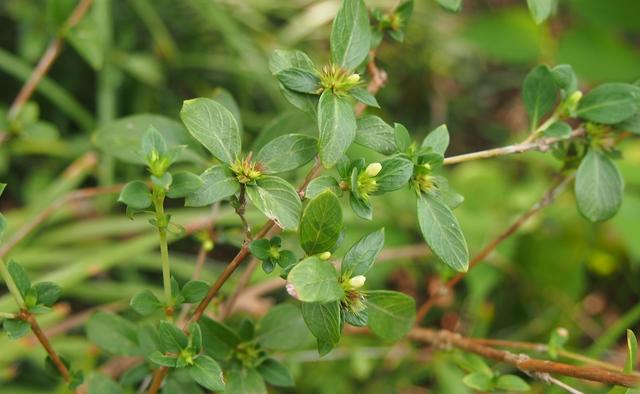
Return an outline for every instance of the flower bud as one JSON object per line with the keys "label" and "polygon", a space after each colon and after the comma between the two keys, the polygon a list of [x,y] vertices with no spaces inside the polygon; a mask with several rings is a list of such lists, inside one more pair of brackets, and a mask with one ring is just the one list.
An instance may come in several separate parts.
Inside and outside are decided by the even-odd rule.
{"label": "flower bud", "polygon": [[350,84],[357,84],[355,83],[359,82],[360,78],[359,74],[355,73],[353,74],[351,74],[348,78],[347,76],[346,82]]}
{"label": "flower bud", "polygon": [[382,168],[382,167],[381,163],[377,162],[375,162],[368,165],[365,171],[368,176],[373,177],[377,175],[378,175]]}
{"label": "flower bud", "polygon": [[353,288],[357,289],[363,287],[364,283],[365,285],[366,277],[363,275],[353,276],[349,281],[349,285]]}
{"label": "flower bud", "polygon": [[561,327],[556,330],[556,331],[559,336],[564,338],[568,338],[569,334],[569,332],[566,328],[562,327]]}
{"label": "flower bud", "polygon": [[332,255],[331,252],[327,251],[324,252],[319,254],[318,257],[322,260],[328,260],[331,256]]}

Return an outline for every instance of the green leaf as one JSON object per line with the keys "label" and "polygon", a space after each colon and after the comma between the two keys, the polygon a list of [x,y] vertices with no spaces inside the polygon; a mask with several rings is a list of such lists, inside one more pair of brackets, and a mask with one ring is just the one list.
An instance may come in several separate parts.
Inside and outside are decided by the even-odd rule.
{"label": "green leaf", "polygon": [[265,316],[259,321],[256,332],[255,338],[264,348],[284,351],[297,349],[305,345],[310,336],[309,332],[306,326],[299,308],[291,304],[286,303],[284,304],[279,304],[269,310]]}
{"label": "green leaf", "polygon": [[29,323],[23,320],[19,319],[5,319],[3,322],[3,328],[6,332],[9,338],[13,340],[19,339],[25,336],[29,333],[30,327]]}
{"label": "green leaf", "polygon": [[163,136],[157,131],[153,125],[150,125],[146,132],[144,134],[142,138],[142,151],[147,159],[155,152],[158,155],[163,155],[168,149],[167,144]]}
{"label": "green leaf", "polygon": [[199,324],[194,322],[190,324],[188,328],[189,334],[189,347],[193,352],[195,354],[199,354],[202,349],[202,332]]}
{"label": "green leaf", "polygon": [[268,260],[270,257],[270,252],[271,244],[269,240],[265,238],[252,241],[249,246],[249,250],[253,256],[261,260]]}
{"label": "green leaf", "polygon": [[26,297],[28,293],[31,288],[31,282],[26,272],[22,266],[13,260],[10,260],[8,264],[7,263],[7,268],[17,287],[23,297]]}
{"label": "green leaf", "polygon": [[239,192],[240,188],[240,184],[229,168],[224,165],[214,165],[203,172],[200,177],[203,183],[201,187],[196,191],[186,196],[185,202],[185,206],[190,207],[196,207],[207,206],[231,196]]}
{"label": "green leaf", "polygon": [[162,304],[158,298],[149,290],[144,290],[132,298],[130,305],[137,313],[144,316],[149,315],[153,313],[162,307]]}
{"label": "green leaf", "polygon": [[224,163],[231,164],[238,158],[241,150],[241,143],[239,126],[235,118],[231,112],[221,104],[212,99],[204,98],[198,98],[184,101],[180,116],[188,131],[198,141],[215,157]]}
{"label": "green leaf", "polygon": [[275,75],[287,69],[295,68],[311,72],[315,72],[315,65],[311,60],[304,52],[297,50],[275,50],[269,60],[269,68],[272,74]]}
{"label": "green leaf", "polygon": [[332,62],[349,70],[355,69],[367,57],[370,46],[371,37],[368,13],[366,6],[363,0],[343,0],[340,8],[334,20],[331,33],[330,42]]}
{"label": "green leaf", "polygon": [[350,90],[349,93],[353,98],[362,103],[370,107],[376,108],[380,108],[375,96],[370,92],[366,89],[361,87],[355,87]]}
{"label": "green leaf", "polygon": [[436,0],[438,4],[442,6],[444,8],[450,11],[457,12],[461,10],[462,6],[462,0]]}
{"label": "green leaf", "polygon": [[530,12],[534,19],[537,24],[540,24],[549,18],[553,10],[554,4],[554,0],[527,0],[527,2]]}
{"label": "green leaf", "polygon": [[283,364],[272,358],[268,358],[260,364],[257,369],[266,382],[274,386],[283,387],[296,387],[292,376],[288,368]]}
{"label": "green leaf", "polygon": [[413,163],[409,160],[402,157],[394,157],[381,162],[383,169],[375,176],[378,186],[378,188],[375,194],[379,194],[394,191],[406,186],[413,175]]}
{"label": "green leaf", "polygon": [[350,192],[349,198],[350,206],[356,215],[361,218],[365,220],[372,220],[373,212],[372,207],[369,201],[362,199],[358,197],[354,194]]}
{"label": "green leaf", "polygon": [[244,368],[240,369],[233,369],[228,373],[227,385],[224,392],[226,394],[267,394],[267,390],[263,379],[259,372],[255,369],[249,369]]}
{"label": "green leaf", "polygon": [[96,146],[106,153],[128,163],[147,165],[146,157],[140,153],[143,137],[150,126],[154,126],[163,137],[169,147],[185,146],[189,148],[180,152],[179,160],[201,161],[199,154],[202,150],[180,123],[164,116],[152,114],[139,114],[119,119],[106,124],[97,131],[94,137],[94,142]]}
{"label": "green leaf", "polygon": [[[325,90],[321,96],[318,105],[318,116],[319,138],[318,142],[320,159],[325,167],[329,168],[335,165],[345,153],[355,138],[356,130],[356,122],[355,115],[351,106],[344,98],[336,96],[331,90]],[[359,2],[362,0],[353,0],[353,2]]]}
{"label": "green leaf", "polygon": [[236,333],[230,328],[224,324],[216,321],[208,317],[204,317],[199,320],[199,324],[202,334],[203,344],[203,348],[206,354],[216,359],[224,360],[231,356],[232,353],[240,342],[240,339]]}
{"label": "green leaf", "polygon": [[338,182],[333,176],[327,175],[323,175],[313,179],[309,184],[305,192],[305,198],[311,199],[317,196],[327,190],[331,191],[339,197],[343,194]]}
{"label": "green leaf", "polygon": [[640,109],[640,88],[633,85],[622,83],[607,83],[594,88],[581,99],[576,112],[578,117],[597,123],[608,124],[613,124],[621,122],[633,116]]}
{"label": "green leaf", "polygon": [[337,345],[340,339],[342,326],[341,324],[340,301],[325,303],[303,303],[301,308],[303,317],[307,326],[313,335],[319,340],[330,346],[318,347],[320,355],[324,355]]}
{"label": "green leaf", "polygon": [[372,115],[365,115],[357,120],[356,124],[357,124],[356,134],[354,142],[380,153],[387,155],[394,153],[396,150],[395,134],[394,129],[380,118]]}
{"label": "green leaf", "polygon": [[315,138],[300,134],[287,134],[278,137],[272,140],[262,147],[256,156],[254,160],[262,166],[261,172],[267,174],[272,174],[284,172],[296,169],[306,164],[312,160],[317,153],[317,142]]}
{"label": "green leaf", "polygon": [[567,64],[561,64],[552,68],[552,74],[556,83],[556,84],[562,93],[562,97],[565,99],[578,90],[578,84],[577,77],[574,71],[572,66]]}
{"label": "green leaf", "polygon": [[634,115],[615,125],[614,127],[619,130],[628,131],[636,134],[640,134],[640,111]]}
{"label": "green leaf", "polygon": [[543,134],[548,137],[565,139],[570,137],[572,129],[571,126],[564,122],[558,121],[549,126],[548,128],[543,131]]}
{"label": "green leaf", "polygon": [[587,154],[582,160],[576,174],[575,191],[578,209],[589,220],[595,222],[607,220],[615,215],[619,209],[622,203],[624,185],[624,181],[615,163],[605,154],[594,149],[590,149]]}
{"label": "green leaf", "polygon": [[232,94],[224,88],[217,87],[211,96],[211,98],[221,104],[231,112],[236,120],[240,131],[244,130],[241,116],[240,109]]}
{"label": "green leaf", "polygon": [[201,301],[205,297],[209,290],[209,286],[206,282],[198,280],[191,280],[186,283],[183,287],[181,293],[184,298],[186,303],[196,303]]}
{"label": "green leaf", "polygon": [[88,393],[113,394],[123,394],[124,392],[120,385],[108,377],[98,373],[93,373],[88,379]]}
{"label": "green leaf", "polygon": [[446,125],[442,124],[428,134],[424,139],[422,143],[422,148],[431,148],[433,152],[437,153],[444,156],[450,140],[448,129]]}
{"label": "green leaf", "polygon": [[529,391],[530,387],[523,379],[515,375],[503,375],[498,377],[495,383],[495,388],[498,390],[504,390],[509,392],[514,391]]}
{"label": "green leaf", "polygon": [[286,88],[300,93],[317,94],[320,86],[320,80],[316,73],[304,69],[296,68],[287,68],[277,73],[276,76],[278,79]]}
{"label": "green leaf", "polygon": [[195,362],[192,366],[188,367],[188,373],[197,383],[209,390],[218,391],[223,391],[225,388],[225,383],[222,371],[218,363],[210,357],[205,355],[201,355],[195,359]]}
{"label": "green leaf", "polygon": [[468,268],[469,256],[466,242],[458,221],[449,207],[437,198],[433,196],[423,194],[418,198],[417,209],[418,219],[421,231],[427,243],[434,253],[448,265],[457,271],[465,272]]}
{"label": "green leaf", "polygon": [[173,180],[173,176],[168,172],[166,172],[161,175],[163,176],[158,177],[154,175],[151,175],[151,180],[154,185],[159,187],[167,191],[172,184]]}
{"label": "green leaf", "polygon": [[463,377],[462,382],[467,386],[473,389],[483,391],[493,391],[495,387],[493,380],[491,377],[481,373],[474,372]]}
{"label": "green leaf", "polygon": [[253,204],[266,216],[277,224],[281,228],[287,230],[293,230],[297,229],[300,219],[301,203],[300,198],[296,190],[287,181],[275,176],[263,176],[257,180],[256,185],[248,185],[246,189],[247,195]]}
{"label": "green leaf", "polygon": [[160,351],[155,351],[148,356],[149,361],[159,366],[176,367],[178,361],[176,356],[163,355]]}
{"label": "green leaf", "polygon": [[363,237],[348,250],[343,259],[341,269],[343,276],[351,277],[359,275],[366,275],[370,270],[378,255],[384,246],[385,238],[384,227]]}
{"label": "green leaf", "polygon": [[179,172],[173,175],[173,180],[169,189],[167,192],[167,196],[170,198],[182,198],[192,194],[198,191],[204,184],[204,182],[201,177],[191,172],[183,171],[184,172]]}
{"label": "green leaf", "polygon": [[395,142],[398,152],[406,152],[410,146],[412,142],[411,138],[407,129],[401,124],[395,122],[394,127]]}
{"label": "green leaf", "polygon": [[342,211],[339,200],[333,192],[326,190],[314,198],[308,203],[303,212],[299,231],[300,243],[303,249],[308,255],[312,255],[332,250],[339,238],[343,223]]}
{"label": "green leaf", "polygon": [[100,25],[97,23],[95,15],[90,14],[83,18],[71,29],[66,33],[66,39],[84,60],[95,70],[100,70],[104,64],[105,50],[104,43],[100,29]]}
{"label": "green leaf", "polygon": [[145,209],[151,206],[152,202],[152,196],[146,183],[139,181],[134,181],[126,184],[120,193],[118,201],[127,205],[128,207],[139,210]]}
{"label": "green leaf", "polygon": [[127,355],[132,356],[141,354],[137,340],[137,328],[134,324],[119,316],[105,312],[97,312],[88,321],[86,327],[88,339],[110,353],[121,355]]}
{"label": "green leaf", "polygon": [[321,260],[317,257],[313,256],[306,259],[297,264],[289,273],[287,279],[287,290],[299,300],[305,302],[313,302],[326,303],[344,298],[344,292],[338,281],[337,272],[331,263]]}
{"label": "green leaf", "polygon": [[188,344],[188,339],[186,335],[177,327],[173,324],[167,321],[161,321],[158,330],[160,338],[162,349],[165,352],[178,353],[183,349],[187,348]]}
{"label": "green leaf", "polygon": [[41,282],[34,285],[37,295],[38,303],[47,306],[51,306],[59,299],[61,292],[61,287],[57,284],[53,282]]}
{"label": "green leaf", "polygon": [[393,341],[401,338],[408,333],[414,324],[416,312],[415,307],[415,300],[411,297],[402,293],[384,290],[367,292],[365,302],[367,306],[368,322],[369,328],[378,336],[386,340]]}
{"label": "green leaf", "polygon": [[638,342],[636,336],[632,330],[627,330],[627,356],[624,369],[624,372],[628,374],[632,373],[635,368],[637,364],[637,358]]}
{"label": "green leaf", "polygon": [[545,65],[539,65],[529,72],[523,83],[522,92],[522,98],[530,119],[530,129],[535,130],[540,121],[544,117],[554,108],[557,97],[557,87],[553,76],[550,69]]}

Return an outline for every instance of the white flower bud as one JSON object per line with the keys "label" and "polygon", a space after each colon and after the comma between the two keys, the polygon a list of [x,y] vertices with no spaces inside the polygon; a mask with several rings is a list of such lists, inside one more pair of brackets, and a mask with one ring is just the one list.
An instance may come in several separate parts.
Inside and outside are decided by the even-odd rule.
{"label": "white flower bud", "polygon": [[359,276],[352,277],[349,281],[349,285],[353,288],[357,289],[363,287],[364,283],[365,285],[366,277],[363,275],[357,275]]}
{"label": "white flower bud", "polygon": [[566,328],[562,327],[561,327],[556,330],[558,331],[556,331],[559,336],[564,338],[568,338],[569,334],[569,332]]}
{"label": "white flower bud", "polygon": [[377,162],[375,162],[368,165],[365,171],[368,176],[373,177],[379,174],[382,168],[382,167],[381,163]]}
{"label": "white flower bud", "polygon": [[285,287],[288,294],[297,299],[298,298],[297,293],[293,284],[289,283],[287,283]]}
{"label": "white flower bud", "polygon": [[331,252],[327,251],[322,253],[321,253],[317,256],[322,260],[328,260],[331,256],[332,255]]}
{"label": "white flower bud", "polygon": [[357,83],[360,79],[360,78],[359,74],[355,73],[353,74],[351,74],[346,80],[349,84],[353,84]]}

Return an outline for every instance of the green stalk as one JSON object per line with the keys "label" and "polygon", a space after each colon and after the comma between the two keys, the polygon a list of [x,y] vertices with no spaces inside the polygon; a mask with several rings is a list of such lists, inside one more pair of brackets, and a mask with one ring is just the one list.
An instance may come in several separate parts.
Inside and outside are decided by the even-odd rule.
{"label": "green stalk", "polygon": [[16,303],[21,310],[26,308],[24,300],[13,278],[9,272],[4,261],[0,258],[0,272],[6,284],[9,291],[12,295],[16,302]]}
{"label": "green stalk", "polygon": [[168,222],[167,217],[164,212],[164,206],[165,192],[161,187],[154,185],[153,188],[153,200],[156,213],[156,223],[159,235],[163,280],[163,284],[167,309],[167,315],[171,315],[171,312],[173,305],[171,286],[171,274],[168,250],[167,229]]}

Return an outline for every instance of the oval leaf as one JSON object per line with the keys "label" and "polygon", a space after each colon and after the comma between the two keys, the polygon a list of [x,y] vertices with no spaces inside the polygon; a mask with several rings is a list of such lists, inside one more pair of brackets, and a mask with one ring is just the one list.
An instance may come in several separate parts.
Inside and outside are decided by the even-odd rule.
{"label": "oval leaf", "polygon": [[318,105],[319,147],[319,152],[322,163],[327,169],[336,164],[344,154],[354,140],[356,132],[356,119],[351,105],[343,98],[337,96],[329,90],[325,90],[320,98]]}
{"label": "oval leaf", "polygon": [[386,340],[393,341],[402,338],[412,327],[414,323],[416,311],[415,304],[415,300],[411,297],[402,293],[391,291],[382,290],[380,291],[372,291],[367,293],[365,302],[367,306],[368,320],[368,326],[376,335]]}
{"label": "oval leaf", "polygon": [[545,65],[539,65],[532,70],[526,77],[523,84],[522,93],[522,98],[530,119],[530,126],[531,130],[535,130],[541,119],[551,111],[555,105],[557,97],[557,87],[553,76],[550,69]]}
{"label": "oval leaf", "polygon": [[613,124],[621,122],[633,116],[638,110],[640,106],[640,88],[629,84],[621,83],[606,83],[593,89],[580,100],[577,110],[577,116],[593,122],[605,124]]}
{"label": "oval leaf", "polygon": [[384,227],[379,230],[364,236],[349,249],[342,260],[341,272],[346,276],[351,277],[359,275],[366,275],[371,268],[377,257],[384,245],[385,237]]}
{"label": "oval leaf", "polygon": [[271,176],[262,176],[256,183],[256,185],[247,186],[247,195],[253,204],[265,215],[283,229],[292,230],[297,229],[300,220],[301,202],[298,194],[294,188],[287,182],[279,177]]}
{"label": "oval leaf", "polygon": [[332,250],[339,238],[343,223],[342,210],[338,199],[333,192],[327,190],[312,199],[304,209],[300,225],[300,242],[303,249],[309,255],[320,253]]}
{"label": "oval leaf", "polygon": [[317,153],[316,139],[312,137],[300,134],[288,134],[276,138],[267,143],[257,154],[255,160],[263,167],[262,172],[266,174],[273,174],[292,170],[300,167],[306,164],[314,158]]}
{"label": "oval leaf", "polygon": [[333,63],[350,70],[354,69],[366,58],[370,48],[371,36],[371,32],[369,22],[368,11],[363,0],[343,0],[333,23],[330,40],[331,54]]}
{"label": "oval leaf", "polygon": [[575,192],[579,211],[589,220],[595,222],[607,220],[615,215],[619,209],[622,203],[624,184],[623,178],[614,162],[606,155],[591,148],[583,159],[576,173]]}
{"label": "oval leaf", "polygon": [[289,292],[302,302],[311,302],[326,303],[344,298],[344,292],[338,281],[337,272],[331,263],[321,260],[314,256],[306,259],[297,264],[291,271],[287,278],[288,284],[287,284]]}
{"label": "oval leaf", "polygon": [[198,190],[186,196],[185,202],[185,206],[194,207],[207,206],[233,195],[240,191],[240,185],[237,179],[229,169],[223,165],[216,165],[211,167],[199,176],[203,183]]}

